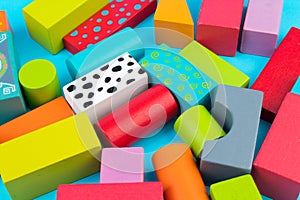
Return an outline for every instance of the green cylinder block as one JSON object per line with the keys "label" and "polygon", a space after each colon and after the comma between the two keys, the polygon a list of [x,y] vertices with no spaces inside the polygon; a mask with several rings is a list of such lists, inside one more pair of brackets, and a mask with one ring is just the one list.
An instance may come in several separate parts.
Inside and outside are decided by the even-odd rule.
{"label": "green cylinder block", "polygon": [[218,123],[207,110],[203,105],[199,105],[190,108],[180,115],[176,121],[174,125],[174,129],[184,142],[188,144],[196,157],[199,157],[201,151],[206,140],[213,140],[223,136],[226,134]]}
{"label": "green cylinder block", "polygon": [[49,61],[41,59],[38,59],[27,62],[20,70],[19,73],[19,80],[23,90],[25,98],[29,107],[32,109],[37,107],[61,95],[59,82],[55,66]]}

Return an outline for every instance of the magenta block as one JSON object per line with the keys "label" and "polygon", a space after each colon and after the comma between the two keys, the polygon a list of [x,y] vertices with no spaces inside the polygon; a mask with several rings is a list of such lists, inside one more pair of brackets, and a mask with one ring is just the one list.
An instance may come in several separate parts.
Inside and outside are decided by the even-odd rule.
{"label": "magenta block", "polygon": [[248,8],[246,14],[242,36],[240,51],[246,53],[263,56],[270,57],[273,53],[276,47],[278,35],[283,4],[283,0],[249,0]]}
{"label": "magenta block", "polygon": [[127,148],[104,148],[102,151],[101,165],[100,174],[100,183],[121,183],[140,182],[144,182],[144,149],[140,147],[129,147]]}

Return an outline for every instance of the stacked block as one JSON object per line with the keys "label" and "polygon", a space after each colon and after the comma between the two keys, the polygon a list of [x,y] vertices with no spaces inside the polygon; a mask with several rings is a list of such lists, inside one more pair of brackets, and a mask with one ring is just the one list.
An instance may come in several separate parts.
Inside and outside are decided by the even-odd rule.
{"label": "stacked block", "polygon": [[214,200],[230,200],[234,199],[253,200],[262,200],[261,196],[253,179],[250,175],[244,175],[239,177],[238,177],[227,180],[213,184],[210,187],[210,191],[211,199]]}
{"label": "stacked block", "polygon": [[193,153],[198,158],[202,150],[204,144],[206,140],[213,140],[223,136],[226,134],[222,129],[218,123],[211,115],[204,106],[199,105],[189,109],[180,115],[177,119],[174,125],[174,128],[178,135],[189,145],[193,152]]}
{"label": "stacked block", "polygon": [[1,144],[0,161],[0,171],[2,180],[11,196],[14,200],[23,199],[31,199],[56,189],[59,184],[64,184],[73,182],[99,171],[99,160],[101,145],[93,128],[86,114],[84,113],[70,117],[10,141]]}
{"label": "stacked block", "polygon": [[143,183],[129,183],[123,184],[125,183],[105,184],[79,184],[61,185],[58,187],[57,200],[83,200],[81,199],[90,200],[139,200],[163,200],[163,193],[162,184],[158,182],[145,182]]}
{"label": "stacked block", "polygon": [[139,62],[143,68],[149,75],[149,82],[152,84],[162,84],[169,88],[175,96],[179,103],[181,111],[184,111],[193,106],[200,104],[206,105],[210,105],[210,97],[209,93],[217,85],[213,80],[197,69],[191,64],[181,56],[173,52],[165,49],[162,45],[160,49],[156,48],[145,48],[145,57]]}
{"label": "stacked block", "polygon": [[[132,28],[126,28],[122,30],[103,40],[97,44],[88,48],[69,58],[66,62],[69,71],[72,78],[75,79],[80,77],[86,74],[104,64],[114,59],[118,56],[126,52],[130,52],[135,59],[139,60],[140,58],[144,56],[143,45],[142,41],[138,35]],[[131,52],[133,50],[137,51]]]}
{"label": "stacked block", "polygon": [[4,32],[10,30],[9,24],[6,14],[6,12],[2,10],[0,10],[0,32]]}
{"label": "stacked block", "polygon": [[230,56],[235,56],[237,48],[241,21],[242,20],[242,16],[244,0],[231,0],[227,1],[221,0],[203,0],[201,7],[199,16],[197,24],[197,33],[196,37],[197,41],[215,53],[219,55]]}
{"label": "stacked block", "polygon": [[248,76],[214,53],[196,41],[192,41],[186,46],[181,50],[179,54],[185,58],[198,69],[214,80],[216,83],[239,87],[248,87],[249,82],[250,80],[249,76]]}
{"label": "stacked block", "polygon": [[200,168],[204,180],[206,184],[209,184],[246,174],[249,174],[251,171],[260,119],[261,107],[262,105],[263,93],[259,91],[223,85],[219,85],[212,93],[212,103],[213,101],[212,115],[219,123],[227,133],[227,135],[217,140],[209,140],[205,142],[201,155]]}
{"label": "stacked block", "polygon": [[63,4],[60,0],[55,0],[51,1],[33,1],[23,9],[23,13],[28,30],[31,37],[42,46],[54,55],[64,48],[63,39],[66,35],[83,22],[104,6],[110,1],[106,0],[65,0]]}
{"label": "stacked block", "polygon": [[[12,33],[9,31],[4,32],[0,32],[0,112],[0,125],[26,112],[26,108],[23,97],[20,89],[18,77],[18,71],[16,59],[14,46]],[[8,20],[1,22],[3,24]]]}
{"label": "stacked block", "polygon": [[163,43],[167,44],[172,47],[178,48],[182,48],[192,40],[194,39],[194,23],[192,18],[187,4],[185,0],[178,0],[174,1],[170,0],[160,0],[156,9],[154,17],[154,23],[156,38],[156,42],[159,44]]}
{"label": "stacked block", "polygon": [[298,77],[300,73],[300,46],[298,45],[300,41],[300,30],[292,27],[268,62],[259,76],[254,83],[251,88],[255,90],[259,90],[264,92],[264,96],[262,114],[262,118],[267,121],[272,122],[274,119],[283,100],[285,96],[292,88]]}
{"label": "stacked block", "polygon": [[26,101],[30,108],[32,109],[42,105],[56,98],[61,95],[60,89],[60,85],[56,71],[55,67],[50,61],[42,59],[38,59],[27,62],[25,65],[23,65],[19,72],[19,80],[23,90]]}
{"label": "stacked block", "polygon": [[194,158],[190,149],[188,145],[179,143],[174,143],[165,146],[161,148],[153,154],[152,160],[158,180],[163,183],[164,194],[165,200],[173,200],[194,199],[209,200],[203,181],[195,163]]}
{"label": "stacked block", "polygon": [[269,0],[249,0],[248,6],[244,24],[243,28],[241,44],[240,51],[246,53],[270,57],[273,53],[275,51],[278,35],[283,4],[283,0],[275,0],[277,1]]}
{"label": "stacked block", "polygon": [[129,53],[124,53],[108,63],[92,71],[84,76],[79,78],[63,87],[63,89],[66,99],[76,113],[86,112],[93,124],[101,118],[128,101],[148,88],[148,77],[134,58]]}
{"label": "stacked block", "polygon": [[69,117],[70,117],[74,114],[68,104],[63,97],[59,97],[39,107],[20,116],[0,126],[0,144],[10,140],[26,134],[38,129]]}
{"label": "stacked block", "polygon": [[288,93],[284,99],[268,133],[253,164],[253,168],[252,175],[261,193],[273,199],[278,199],[293,200],[297,198],[300,190],[300,173],[299,169],[300,163],[300,156],[299,158],[300,150],[300,127],[298,122],[300,119],[300,97],[298,94]]}
{"label": "stacked block", "polygon": [[176,101],[171,92],[167,88],[162,85],[158,84],[147,90],[119,108],[104,117],[97,122],[97,127],[105,136],[112,145],[118,147],[124,147],[128,146],[151,133],[161,127],[170,120],[177,115],[178,111],[178,106]]}
{"label": "stacked block", "polygon": [[66,49],[72,53],[75,54],[81,51],[91,44],[94,44],[104,39],[126,27],[134,27],[155,11],[156,7],[156,0],[148,0],[144,1],[136,0],[125,0],[121,1],[117,0],[113,0],[108,4],[87,20],[70,33],[64,37],[64,44]]}
{"label": "stacked block", "polygon": [[100,176],[100,184],[107,183],[121,183],[140,182],[144,182],[144,149],[140,147],[131,147],[129,148],[104,148],[102,151],[101,163]]}

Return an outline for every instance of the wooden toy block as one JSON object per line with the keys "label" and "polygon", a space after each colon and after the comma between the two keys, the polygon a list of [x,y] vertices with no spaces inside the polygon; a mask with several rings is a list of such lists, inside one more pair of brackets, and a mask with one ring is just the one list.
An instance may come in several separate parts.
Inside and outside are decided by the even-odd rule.
{"label": "wooden toy block", "polygon": [[262,92],[243,88],[233,87],[234,86],[219,85],[217,89],[213,91],[212,96],[213,107],[211,112],[213,117],[215,118],[227,133],[227,135],[219,139],[206,141],[201,154],[200,167],[206,185],[227,179],[250,173],[253,161],[259,124],[263,94]]}
{"label": "wooden toy block", "polygon": [[[72,78],[75,79],[80,77],[86,74],[104,64],[114,59],[118,56],[126,52],[130,52],[132,56],[137,60],[138,60],[144,56],[143,45],[142,41],[138,35],[132,28],[126,28],[122,30],[94,45],[84,50],[73,56],[66,61],[68,69]],[[133,52],[131,52],[132,50],[137,50]]]}
{"label": "wooden toy block", "polygon": [[188,145],[180,143],[175,143],[164,146],[155,152],[152,158],[153,164],[158,180],[163,184],[164,194],[165,200],[177,200],[190,199],[209,200],[204,183],[198,170],[192,153]]}
{"label": "wooden toy block", "polygon": [[262,114],[262,118],[267,121],[272,122],[274,119],[283,100],[285,96],[292,88],[297,79],[300,74],[300,47],[298,44],[300,41],[300,29],[294,28],[292,27],[270,59],[269,61],[254,83],[251,88],[255,90],[259,90],[264,92],[264,96]]}
{"label": "wooden toy block", "polygon": [[154,15],[154,25],[155,29],[156,41],[159,44],[163,43],[167,44],[172,47],[177,48],[183,48],[189,41],[194,39],[194,23],[192,18],[187,4],[185,0],[175,0],[177,1],[169,0],[160,0]]}
{"label": "wooden toy block", "polygon": [[241,44],[240,51],[246,53],[257,55],[270,57],[275,50],[279,31],[282,10],[283,4],[283,0],[278,0],[274,1],[270,0],[249,0],[248,6],[244,24],[242,34]]}
{"label": "wooden toy block", "polygon": [[25,96],[26,102],[29,106],[32,109],[42,105],[60,96],[61,94],[59,81],[55,66],[51,62],[47,60],[41,59],[37,59],[28,62],[22,66],[19,72],[19,80]]}
{"label": "wooden toy block", "polygon": [[162,84],[166,86],[174,94],[177,99],[180,106],[181,111],[184,111],[193,106],[200,104],[206,105],[210,105],[210,96],[209,94],[212,89],[216,87],[217,84],[211,79],[203,73],[196,68],[181,56],[171,51],[161,48],[163,49],[155,48],[145,48],[145,57],[139,62],[143,68],[148,74],[149,78],[149,82],[152,84]]}
{"label": "wooden toy block", "polygon": [[90,200],[121,200],[119,199],[126,200],[163,200],[163,193],[162,184],[158,182],[145,182],[141,183],[126,183],[104,184],[67,184],[58,186],[57,200],[83,200],[81,199]]}
{"label": "wooden toy block", "polygon": [[18,77],[18,71],[13,41],[12,32],[0,32],[0,112],[0,125],[7,122],[20,115],[26,112],[26,108],[22,94],[20,89]]}
{"label": "wooden toy block", "polygon": [[291,91],[291,93],[297,94],[300,95],[300,76],[299,76]]}
{"label": "wooden toy block", "polygon": [[23,13],[25,20],[27,28],[31,37],[37,42],[51,53],[55,54],[64,48],[63,39],[66,35],[103,7],[110,1],[106,0],[64,0],[63,3],[59,0],[53,0],[51,1],[33,1],[23,9]]}
{"label": "wooden toy block", "polygon": [[150,133],[154,131],[162,126],[176,116],[178,111],[178,108],[176,100],[168,89],[162,85],[158,84],[147,90],[130,101],[106,116],[98,121],[97,126],[99,130],[103,133],[113,146],[120,147],[125,147],[130,145],[135,142],[141,138],[146,137]]}
{"label": "wooden toy block", "polygon": [[73,116],[73,113],[71,109],[68,104],[63,97],[59,97],[39,107],[20,116],[0,126],[0,144],[10,140],[31,132],[38,129],[69,117]]}
{"label": "wooden toy block", "polygon": [[130,147],[128,148],[104,148],[102,151],[101,163],[100,174],[100,183],[121,183],[140,182],[144,182],[144,149],[141,147]]}
{"label": "wooden toy block", "polygon": [[92,71],[84,76],[79,78],[63,87],[63,89],[66,99],[76,114],[77,113],[86,112],[93,124],[113,110],[119,107],[148,88],[148,77],[139,64],[130,54],[124,53],[108,63]]}
{"label": "wooden toy block", "polygon": [[174,128],[178,135],[189,145],[192,150],[193,154],[197,157],[199,157],[203,147],[205,140],[211,140],[216,139],[225,135],[226,134],[215,119],[211,115],[204,106],[200,105],[191,108],[186,111],[179,116],[174,124]]}
{"label": "wooden toy block", "polygon": [[252,175],[261,193],[273,199],[278,199],[293,200],[297,198],[300,190],[300,173],[299,169],[300,163],[300,156],[299,158],[300,150],[300,127],[298,122],[300,119],[300,96],[292,93],[287,93],[274,120],[269,131],[253,164]]}
{"label": "wooden toy block", "polygon": [[210,195],[212,200],[230,200],[234,199],[253,200],[262,200],[262,198],[253,179],[251,175],[244,175],[238,177],[227,180],[213,184],[210,187]]}
{"label": "wooden toy block", "polygon": [[241,21],[242,20],[242,16],[244,0],[232,0],[228,1],[220,0],[203,0],[197,24],[197,33],[196,38],[198,42],[202,44],[206,47],[214,52],[219,55],[230,56],[235,56],[237,48]]}
{"label": "wooden toy block", "polygon": [[239,87],[248,87],[250,79],[248,76],[214,53],[196,41],[192,41],[192,42],[182,49],[179,54],[189,61],[192,64],[215,81],[216,83]]}
{"label": "wooden toy block", "polygon": [[7,18],[6,13],[4,10],[0,10],[0,32],[10,31],[10,28],[9,23]]}
{"label": "wooden toy block", "polygon": [[112,0],[112,1],[83,23],[75,29],[70,33],[64,37],[64,45],[67,50],[74,54],[75,54],[81,51],[91,44],[94,44],[104,39],[126,27],[134,27],[137,25],[155,11],[157,2],[154,0],[125,0],[121,1],[117,0]]}
{"label": "wooden toy block", "polygon": [[9,193],[14,200],[23,199],[31,199],[56,189],[59,184],[64,184],[73,182],[99,171],[100,166],[99,161],[101,146],[93,127],[85,113],[83,113],[60,121],[17,138],[1,144],[0,165],[1,178]]}

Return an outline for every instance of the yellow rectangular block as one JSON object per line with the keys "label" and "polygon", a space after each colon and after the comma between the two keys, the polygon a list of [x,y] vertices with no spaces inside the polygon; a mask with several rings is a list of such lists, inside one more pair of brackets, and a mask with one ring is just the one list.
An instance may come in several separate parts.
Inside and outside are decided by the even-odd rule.
{"label": "yellow rectangular block", "polygon": [[99,158],[101,149],[101,145],[91,123],[85,113],[81,113],[32,132],[23,136],[17,138],[4,143],[0,147],[0,171],[3,182],[11,196],[13,200],[24,199],[32,199],[56,189],[59,184],[71,183],[99,171]]}
{"label": "yellow rectangular block", "polygon": [[42,0],[38,1],[34,1],[27,6],[23,9],[23,13],[28,30],[32,38],[35,40],[46,49],[53,54],[57,53],[64,48],[63,41],[63,37],[65,36],[83,22],[107,4],[108,4],[109,0],[51,0]]}

